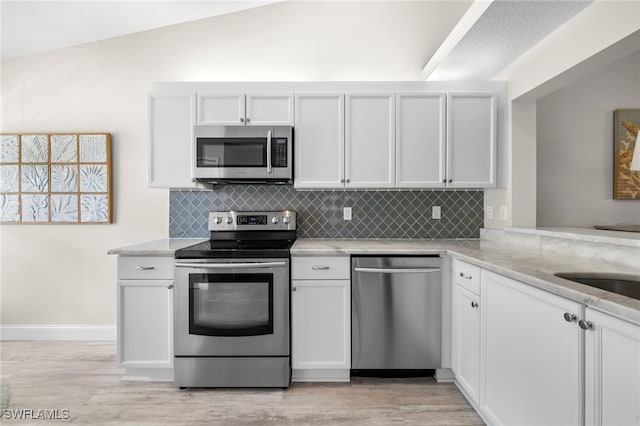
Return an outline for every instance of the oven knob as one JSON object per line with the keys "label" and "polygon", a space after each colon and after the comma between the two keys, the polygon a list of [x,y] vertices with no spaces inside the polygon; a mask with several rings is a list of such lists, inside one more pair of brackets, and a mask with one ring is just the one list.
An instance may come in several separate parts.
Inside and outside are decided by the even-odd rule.
{"label": "oven knob", "polygon": [[227,217],[225,221],[228,224],[232,224],[233,222],[233,218],[231,217]]}
{"label": "oven knob", "polygon": [[222,222],[222,218],[220,217],[215,217],[213,220],[214,223],[216,224],[220,224]]}
{"label": "oven knob", "polygon": [[282,220],[283,224],[289,224],[290,222],[290,217],[286,216],[284,216]]}
{"label": "oven knob", "polygon": [[279,222],[279,218],[276,216],[275,215],[272,219],[272,223],[275,224],[277,224]]}

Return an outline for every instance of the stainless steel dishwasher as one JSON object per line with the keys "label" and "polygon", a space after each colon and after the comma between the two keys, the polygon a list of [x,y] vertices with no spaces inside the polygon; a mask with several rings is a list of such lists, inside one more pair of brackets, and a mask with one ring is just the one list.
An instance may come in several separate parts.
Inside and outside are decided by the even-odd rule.
{"label": "stainless steel dishwasher", "polygon": [[405,256],[381,257],[353,256],[352,261],[352,370],[425,370],[441,368],[441,324],[442,298],[441,259],[437,256],[423,256],[419,257]]}

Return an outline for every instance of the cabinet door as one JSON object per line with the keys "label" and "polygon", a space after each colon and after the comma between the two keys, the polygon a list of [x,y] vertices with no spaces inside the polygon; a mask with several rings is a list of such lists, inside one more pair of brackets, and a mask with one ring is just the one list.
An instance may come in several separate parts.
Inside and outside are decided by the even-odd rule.
{"label": "cabinet door", "polygon": [[454,284],[453,305],[453,322],[452,326],[453,338],[453,368],[458,384],[464,388],[468,397],[476,403],[479,403],[480,369],[480,314],[479,297],[461,286]]}
{"label": "cabinet door", "polygon": [[195,122],[195,95],[191,93],[159,94],[152,93],[149,97],[150,153],[149,178],[149,186],[167,188],[194,187],[196,183],[192,183],[193,141],[193,126]]}
{"label": "cabinet door", "polygon": [[202,125],[245,125],[245,95],[242,93],[198,93],[197,118],[197,124]]}
{"label": "cabinet door", "polygon": [[585,415],[586,425],[640,425],[640,326],[626,322],[587,308],[585,318],[593,327],[585,333],[586,362],[585,393]]}
{"label": "cabinet door", "polygon": [[292,285],[292,317],[291,321],[292,333],[292,369],[349,369],[351,360],[350,349],[351,344],[350,331],[350,280],[293,280]]}
{"label": "cabinet door", "polygon": [[497,97],[493,94],[474,94],[452,93],[447,96],[447,186],[453,188],[486,188],[495,187],[496,183],[497,104]]}
{"label": "cabinet door", "polygon": [[296,188],[342,188],[344,184],[344,95],[337,93],[318,93],[296,94],[295,105],[295,124],[294,131],[295,173],[294,184]]}
{"label": "cabinet door", "polygon": [[345,171],[346,187],[357,188],[376,188],[395,187],[395,95],[391,93],[366,93],[362,94],[346,94],[346,130]]}
{"label": "cabinet door", "polygon": [[294,125],[294,100],[292,94],[246,94],[246,125]]}
{"label": "cabinet door", "polygon": [[481,392],[481,405],[491,424],[499,425],[578,425],[581,421],[581,340],[583,335],[575,321],[569,322],[564,319],[565,312],[581,318],[581,305],[499,275],[483,271],[481,280],[483,341],[484,355],[481,371],[481,382],[484,386]]}
{"label": "cabinet door", "polygon": [[125,368],[173,368],[173,290],[173,280],[118,280],[118,366]]}
{"label": "cabinet door", "polygon": [[396,94],[396,187],[409,188],[423,187],[430,188],[445,187],[445,132],[446,128],[445,113],[446,94]]}

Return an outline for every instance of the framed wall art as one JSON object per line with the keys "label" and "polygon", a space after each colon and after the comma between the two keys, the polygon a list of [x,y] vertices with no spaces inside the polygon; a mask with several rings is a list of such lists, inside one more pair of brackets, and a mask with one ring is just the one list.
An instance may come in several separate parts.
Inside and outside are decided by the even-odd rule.
{"label": "framed wall art", "polygon": [[631,164],[635,149],[640,151],[640,142],[637,141],[640,130],[640,109],[622,109],[614,111],[614,140],[613,199],[640,199],[640,170],[632,170]]}
{"label": "framed wall art", "polygon": [[0,223],[16,223],[103,224],[112,222],[111,145],[110,133],[70,133],[30,133],[0,134]]}

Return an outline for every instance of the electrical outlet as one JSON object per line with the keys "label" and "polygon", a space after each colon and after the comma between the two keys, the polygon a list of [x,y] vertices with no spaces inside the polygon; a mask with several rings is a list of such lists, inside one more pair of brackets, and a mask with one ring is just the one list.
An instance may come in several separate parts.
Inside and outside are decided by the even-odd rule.
{"label": "electrical outlet", "polygon": [[343,210],[343,220],[352,220],[352,207],[344,207]]}
{"label": "electrical outlet", "polygon": [[493,218],[493,207],[491,206],[487,206],[485,210],[486,219],[488,220],[492,220]]}
{"label": "electrical outlet", "polygon": [[432,206],[432,219],[436,219],[437,220],[441,219],[441,206]]}
{"label": "electrical outlet", "polygon": [[506,221],[507,219],[507,206],[501,206],[500,209],[500,219]]}

